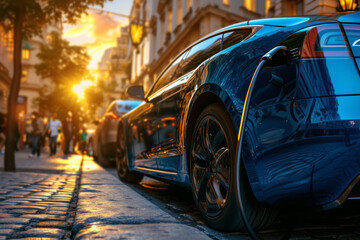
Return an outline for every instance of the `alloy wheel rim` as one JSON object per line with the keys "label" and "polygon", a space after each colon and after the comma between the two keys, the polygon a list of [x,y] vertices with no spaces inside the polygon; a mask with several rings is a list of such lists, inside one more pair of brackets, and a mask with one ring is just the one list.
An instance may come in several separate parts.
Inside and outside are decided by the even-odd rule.
{"label": "alloy wheel rim", "polygon": [[192,180],[194,187],[194,193],[198,204],[207,215],[212,217],[220,214],[223,210],[228,196],[230,177],[230,154],[228,137],[218,121],[213,116],[209,115],[202,119],[196,130],[194,142],[191,150],[192,160]]}

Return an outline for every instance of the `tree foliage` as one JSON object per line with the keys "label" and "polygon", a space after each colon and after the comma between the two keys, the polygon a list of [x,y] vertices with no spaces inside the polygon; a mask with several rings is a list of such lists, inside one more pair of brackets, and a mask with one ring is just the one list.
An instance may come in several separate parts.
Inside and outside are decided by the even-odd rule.
{"label": "tree foliage", "polygon": [[22,26],[23,37],[26,38],[40,34],[43,26],[47,23],[61,23],[65,19],[66,23],[75,24],[82,14],[86,12],[89,6],[99,5],[102,7],[106,0],[0,0],[0,21],[4,21],[9,20],[9,26],[11,30],[15,27],[14,22],[15,17],[21,7],[25,8],[24,20]]}
{"label": "tree foliage", "polygon": [[22,69],[21,62],[21,50],[22,48],[21,41],[34,35],[39,35],[45,24],[61,23],[64,18],[69,23],[74,23],[84,12],[85,14],[89,6],[98,5],[103,6],[103,3],[107,0],[0,0],[0,22],[5,22],[9,29],[14,29],[14,50],[13,54],[14,64],[14,73],[9,93],[8,102],[7,130],[5,156],[5,162],[4,167],[5,171],[15,171],[15,144],[16,140],[14,134],[16,127],[16,106],[17,98],[19,93]]}
{"label": "tree foliage", "polygon": [[36,56],[40,59],[40,63],[35,65],[35,68],[37,75],[41,76],[43,79],[50,78],[56,86],[61,85],[67,85],[70,83],[78,82],[88,73],[87,66],[90,60],[90,56],[87,53],[86,48],[79,46],[70,45],[70,43],[62,38],[57,32],[52,32],[50,39],[50,44],[43,44],[41,45],[39,54]]}
{"label": "tree foliage", "polygon": [[64,119],[68,112],[79,112],[81,107],[79,103],[77,103],[77,97],[72,90],[73,85],[80,83],[88,73],[87,66],[90,60],[90,57],[84,47],[70,45],[70,43],[62,38],[57,32],[52,32],[50,40],[51,38],[50,44],[41,44],[40,51],[37,56],[40,61],[38,64],[34,65],[37,75],[44,79],[50,79],[53,85],[48,88],[43,88],[40,95],[39,104],[42,110],[49,112],[57,112],[59,117]]}

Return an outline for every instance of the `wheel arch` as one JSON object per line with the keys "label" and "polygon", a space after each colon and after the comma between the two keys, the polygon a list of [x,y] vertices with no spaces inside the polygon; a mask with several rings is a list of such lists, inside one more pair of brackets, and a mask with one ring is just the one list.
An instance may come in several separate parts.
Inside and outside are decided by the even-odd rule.
{"label": "wheel arch", "polygon": [[[188,115],[186,119],[186,128],[184,134],[184,159],[185,163],[186,171],[189,175],[189,156],[191,137],[194,130],[195,125],[197,118],[204,109],[211,104],[218,103],[222,104],[224,108],[229,115],[233,123],[236,133],[238,133],[241,119],[241,114],[242,110],[239,110],[239,106],[234,105],[234,101],[226,91],[219,86],[214,84],[205,84],[196,91],[193,95],[190,102],[188,110]],[[249,151],[247,147],[243,147],[242,155],[245,166],[245,168],[251,187],[256,199],[258,200],[262,198],[262,192],[259,186],[259,180],[256,171],[251,152]],[[248,145],[246,137],[243,144]]]}
{"label": "wheel arch", "polygon": [[189,153],[189,145],[191,141],[191,138],[198,115],[199,116],[203,109],[212,104],[218,103],[222,104],[224,108],[228,113],[234,124],[235,129],[238,130],[237,126],[236,121],[234,123],[234,117],[236,120],[236,115],[240,114],[236,111],[232,100],[229,96],[225,90],[221,89],[221,87],[217,85],[213,84],[205,84],[199,88],[193,95],[188,108],[188,114],[186,120],[186,128],[184,132],[184,138],[185,138],[184,142],[185,152],[186,157],[184,159],[186,162],[186,170],[189,174],[189,163],[188,159]]}

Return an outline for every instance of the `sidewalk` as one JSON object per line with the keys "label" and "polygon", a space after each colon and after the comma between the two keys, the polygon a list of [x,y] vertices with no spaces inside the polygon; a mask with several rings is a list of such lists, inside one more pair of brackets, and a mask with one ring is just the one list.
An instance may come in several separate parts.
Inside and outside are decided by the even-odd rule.
{"label": "sidewalk", "polygon": [[[16,153],[16,159],[17,173],[11,173],[0,170],[0,240],[5,239],[43,238],[54,239],[90,239],[94,238],[107,239],[209,239],[203,232],[195,228],[182,224],[176,219],[153,204],[114,177],[94,162],[92,158],[86,157],[82,160],[81,156],[74,155],[65,160],[59,157],[48,158],[44,155],[37,159],[28,159],[26,152]],[[3,156],[0,156],[0,169],[3,168]]]}

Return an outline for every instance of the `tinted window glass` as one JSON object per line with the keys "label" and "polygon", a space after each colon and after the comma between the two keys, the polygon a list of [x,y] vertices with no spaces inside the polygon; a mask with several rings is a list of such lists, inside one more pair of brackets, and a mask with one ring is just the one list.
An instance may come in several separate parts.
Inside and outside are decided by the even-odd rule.
{"label": "tinted window glass", "polygon": [[345,31],[350,45],[352,50],[355,57],[360,57],[360,26],[358,25],[352,25],[348,24],[350,25],[344,25]]}
{"label": "tinted window glass", "polygon": [[220,49],[222,38],[222,34],[220,34],[207,39],[197,44],[191,48],[188,54],[181,63],[179,68],[176,73],[175,77],[177,78],[193,70],[208,58],[212,56],[220,51]]}
{"label": "tinted window glass", "polygon": [[187,52],[177,58],[158,79],[154,84],[151,90],[151,91],[150,95],[156,92],[171,82],[173,76],[179,64],[184,56]]}
{"label": "tinted window glass", "polygon": [[114,106],[117,108],[115,108],[118,114],[122,115],[137,107],[140,103],[141,102],[131,101],[124,101],[120,102],[116,102],[118,103]]}
{"label": "tinted window glass", "polygon": [[224,38],[223,40],[222,49],[225,49],[238,43],[244,40],[252,31],[251,29],[242,29],[244,30],[239,30],[231,32],[224,33]]}

